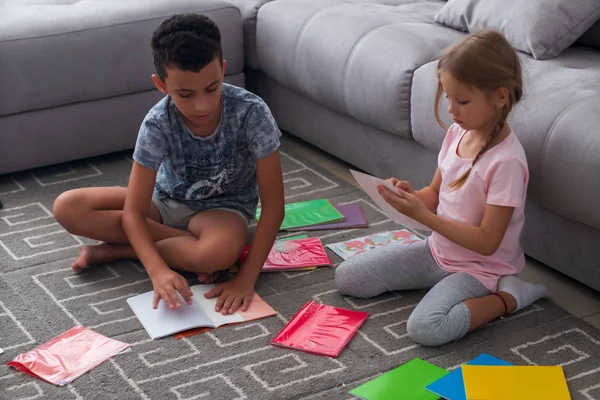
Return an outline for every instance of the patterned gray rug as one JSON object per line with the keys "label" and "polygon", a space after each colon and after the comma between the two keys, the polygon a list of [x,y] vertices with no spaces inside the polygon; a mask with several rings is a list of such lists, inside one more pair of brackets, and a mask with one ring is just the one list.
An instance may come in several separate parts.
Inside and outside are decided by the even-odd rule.
{"label": "patterned gray rug", "polygon": [[[388,294],[367,301],[343,297],[335,289],[332,267],[309,272],[271,273],[261,275],[256,291],[278,312],[278,316],[179,340],[170,337],[152,342],[126,303],[128,297],[151,290],[151,284],[143,268],[136,262],[125,261],[90,269],[81,275],[74,275],[69,267],[81,246],[90,241],[66,233],[51,217],[52,203],[58,194],[70,188],[106,185],[126,185],[131,164],[130,155],[122,153],[38,170],[0,177],[0,196],[5,206],[0,212],[0,346],[6,351],[0,357],[0,399],[148,399],[165,400],[220,399],[349,399],[348,390],[404,362],[420,357],[445,368],[452,368],[484,352],[516,364],[563,365],[573,399],[600,399],[600,332],[547,301],[541,301],[515,315],[491,324],[459,341],[437,348],[416,346],[406,335],[405,324],[408,316],[424,293],[419,291]],[[20,353],[27,351],[78,324],[132,345],[132,351],[115,357],[65,387],[56,387],[8,368],[5,364]],[[339,357],[335,359],[311,355],[271,346],[270,340],[302,305],[311,298],[326,304],[370,312],[370,317]],[[282,156],[288,202],[328,197],[333,203],[359,203],[371,224],[367,229],[309,233],[310,236],[321,235],[325,244],[396,228],[361,192],[294,154],[291,149],[284,149]],[[337,265],[341,260],[331,252],[331,258]]]}

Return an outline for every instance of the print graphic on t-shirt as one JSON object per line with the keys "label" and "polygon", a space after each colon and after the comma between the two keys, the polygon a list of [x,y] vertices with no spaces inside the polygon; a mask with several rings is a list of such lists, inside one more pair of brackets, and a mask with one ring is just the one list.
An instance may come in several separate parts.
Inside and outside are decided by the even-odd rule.
{"label": "print graphic on t-shirt", "polygon": [[187,200],[200,200],[212,197],[219,194],[223,193],[223,187],[224,181],[227,177],[227,171],[223,169],[220,173],[215,176],[205,179],[198,180],[197,182],[190,187],[186,193],[185,198]]}
{"label": "print graphic on t-shirt", "polygon": [[185,194],[185,200],[204,200],[230,191],[237,174],[237,158],[232,148],[225,148],[218,151],[200,152],[198,148],[194,151],[188,151],[185,155],[186,163],[185,172],[186,180],[190,185]]}

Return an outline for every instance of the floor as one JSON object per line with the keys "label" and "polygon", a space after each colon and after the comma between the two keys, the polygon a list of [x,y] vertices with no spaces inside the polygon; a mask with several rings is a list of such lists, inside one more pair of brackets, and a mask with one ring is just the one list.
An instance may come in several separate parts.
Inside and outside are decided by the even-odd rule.
{"label": "floor", "polygon": [[[527,264],[520,276],[523,280],[542,283],[549,289],[551,298],[556,304],[575,316],[587,322],[600,329],[600,293],[546,266],[531,258],[527,258]],[[350,165],[319,149],[297,138],[286,134],[281,141],[294,146],[298,153],[312,160],[320,166],[349,182],[357,185],[349,171]]]}

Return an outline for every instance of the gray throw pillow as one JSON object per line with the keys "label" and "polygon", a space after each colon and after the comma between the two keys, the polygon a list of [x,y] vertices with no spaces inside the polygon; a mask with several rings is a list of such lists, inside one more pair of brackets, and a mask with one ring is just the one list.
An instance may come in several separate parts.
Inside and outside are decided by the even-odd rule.
{"label": "gray throw pillow", "polygon": [[486,28],[495,29],[504,34],[507,39],[516,49],[530,54],[536,59],[547,59],[557,56],[574,42],[600,18],[600,0],[449,0],[435,16],[435,22],[456,29],[467,32],[473,32]]}

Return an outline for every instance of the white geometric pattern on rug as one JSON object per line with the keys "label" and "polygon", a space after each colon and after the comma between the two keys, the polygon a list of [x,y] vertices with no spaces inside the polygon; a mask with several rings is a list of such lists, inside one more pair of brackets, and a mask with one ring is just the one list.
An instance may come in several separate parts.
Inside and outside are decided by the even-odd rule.
{"label": "white geometric pattern on rug", "polygon": [[[63,190],[96,185],[126,185],[131,165],[130,155],[121,153],[8,176],[0,177],[0,190],[5,207],[0,214],[0,345],[6,351],[0,358],[0,398],[21,399],[238,399],[347,399],[347,392],[367,379],[417,357],[429,360],[445,368],[452,368],[484,351],[517,364],[563,364],[574,399],[600,399],[600,337],[597,330],[546,301],[539,302],[522,312],[497,321],[457,342],[435,348],[416,345],[406,334],[406,320],[425,291],[390,293],[367,300],[341,296],[335,289],[333,268],[320,268],[314,271],[287,272],[262,274],[256,290],[278,313],[276,317],[224,328],[184,339],[150,340],[126,302],[128,297],[151,290],[151,284],[143,267],[136,261],[122,261],[92,268],[79,275],[73,274],[69,266],[83,245],[94,242],[68,234],[51,217],[52,202]],[[89,327],[103,334],[131,344],[132,351],[115,357],[62,389],[5,367],[7,361],[77,324]],[[303,304],[310,300],[368,312],[370,317],[338,358],[327,358],[275,347],[269,342]],[[308,232],[308,236],[321,236],[324,243],[332,243],[369,234],[398,228],[363,193],[284,148],[281,156],[287,203],[327,197],[335,204],[360,204],[370,223],[369,228],[334,231]],[[329,251],[332,262],[337,265],[342,261]],[[286,232],[280,236],[293,236],[304,232]]]}

